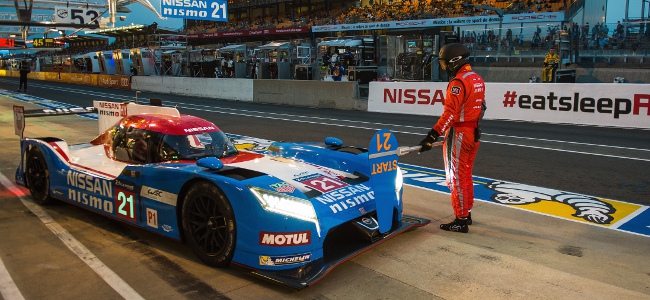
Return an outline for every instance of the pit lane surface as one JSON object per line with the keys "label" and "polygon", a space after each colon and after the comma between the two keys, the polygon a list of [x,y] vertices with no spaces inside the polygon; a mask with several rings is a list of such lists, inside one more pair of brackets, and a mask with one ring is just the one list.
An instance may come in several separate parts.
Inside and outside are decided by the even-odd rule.
{"label": "pit lane surface", "polygon": [[[300,292],[291,291],[250,278],[233,269],[214,269],[203,266],[185,246],[89,213],[70,205],[61,204],[45,208],[51,217],[144,298],[269,299],[286,298],[345,299],[351,298],[422,299],[452,299],[474,297],[483,299],[532,298],[650,298],[650,267],[648,253],[650,238],[553,218],[486,202],[477,202],[473,214],[475,222],[469,234],[447,233],[437,229],[438,223],[452,219],[448,195],[413,187],[406,187],[405,212],[431,218],[434,224],[402,235],[340,266],[316,285]],[[485,136],[475,168],[475,175],[647,205],[649,193],[648,131],[487,121],[484,125]],[[338,136],[347,144],[366,145],[375,129],[388,128],[397,133],[401,145],[415,145],[436,118],[300,108],[190,98],[140,93],[139,98],[162,98],[166,104],[178,104],[181,111],[214,121],[223,131],[273,140],[321,140],[327,136]],[[120,294],[69,250],[12,194],[3,189],[0,205],[0,257],[18,289],[27,299],[48,298],[121,298]],[[91,105],[93,99],[119,101],[134,99],[134,92],[63,85],[56,87],[49,83],[30,81],[30,95],[85,106]],[[43,135],[44,131],[73,143],[86,141],[97,133],[95,122],[74,116],[28,120],[27,135]],[[21,102],[1,97],[2,141],[2,174],[13,181],[19,139],[13,135],[11,105]],[[441,165],[439,151],[403,156],[401,162],[440,169]],[[12,91],[18,82],[2,78],[0,87]]]}

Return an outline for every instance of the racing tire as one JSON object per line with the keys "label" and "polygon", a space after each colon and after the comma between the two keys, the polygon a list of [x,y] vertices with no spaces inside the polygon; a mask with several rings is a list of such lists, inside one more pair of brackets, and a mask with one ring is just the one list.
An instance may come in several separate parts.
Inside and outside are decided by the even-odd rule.
{"label": "racing tire", "polygon": [[49,192],[50,184],[49,171],[42,151],[37,147],[32,147],[27,154],[25,177],[26,183],[33,199],[40,205],[47,205],[53,203],[53,198],[51,198]]}
{"label": "racing tire", "polygon": [[186,240],[190,247],[200,260],[209,266],[218,267],[224,267],[229,265],[234,254],[236,239],[236,226],[233,209],[229,202],[217,186],[207,182],[200,182],[191,187],[185,197],[182,208],[182,216],[183,232]]}

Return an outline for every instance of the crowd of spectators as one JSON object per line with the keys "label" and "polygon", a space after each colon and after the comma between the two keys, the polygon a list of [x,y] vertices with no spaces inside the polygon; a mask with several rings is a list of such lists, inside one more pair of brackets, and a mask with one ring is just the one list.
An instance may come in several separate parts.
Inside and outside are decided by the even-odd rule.
{"label": "crowd of spectators", "polygon": [[[275,13],[271,16],[259,16],[242,20],[236,17],[230,17],[237,21],[219,22],[196,20],[189,20],[186,30],[192,34],[256,29],[265,28],[281,28],[302,26],[341,24],[422,19],[447,18],[470,16],[487,15],[488,11],[475,6],[489,6],[503,10],[505,14],[556,11],[567,9],[568,0],[517,0],[513,1],[497,0],[481,0],[467,1],[445,0],[404,0],[400,1],[374,0],[371,5],[362,7],[357,6],[355,1],[345,2],[333,4],[328,12],[322,7],[314,7],[294,16],[290,16],[281,12]],[[461,5],[464,3],[474,4],[474,7]]]}
{"label": "crowd of spectators", "polygon": [[[580,40],[582,49],[587,50],[627,49],[629,47],[635,52],[640,46],[645,44],[645,34],[640,34],[632,35],[629,27],[627,32],[625,32],[625,27],[619,20],[612,31],[606,24],[597,23],[591,27],[588,22],[580,28],[577,24],[574,27],[573,34],[576,39]],[[634,38],[631,42],[631,46],[627,44],[630,36],[634,36]]]}

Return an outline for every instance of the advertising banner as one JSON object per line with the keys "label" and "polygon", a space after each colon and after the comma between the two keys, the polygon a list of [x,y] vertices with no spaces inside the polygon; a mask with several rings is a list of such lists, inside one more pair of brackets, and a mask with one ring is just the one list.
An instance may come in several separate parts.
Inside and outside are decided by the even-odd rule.
{"label": "advertising banner", "polygon": [[231,31],[223,32],[207,33],[189,34],[185,36],[170,37],[169,39],[172,40],[199,39],[204,38],[231,37],[248,36],[264,36],[271,35],[290,34],[309,33],[309,27],[305,26],[301,27],[278,28],[260,29],[249,30]]}
{"label": "advertising banner", "polygon": [[[493,15],[487,16],[472,16],[456,18],[444,18],[430,19],[412,20],[394,21],[331,25],[312,26],[312,32],[329,32],[359,30],[392,29],[409,28],[420,28],[442,26],[477,25],[492,24],[498,24],[500,20],[498,16]],[[560,22],[564,20],[564,12],[547,12],[543,13],[517,14],[508,14],[503,16],[502,24],[515,23],[548,22]]]}
{"label": "advertising banner", "polygon": [[[638,128],[650,128],[650,92],[645,84],[621,84],[607,83],[587,84],[551,83],[547,84],[525,83],[486,83],[486,100],[488,108],[485,114],[485,119],[519,120],[524,121]],[[394,113],[440,116],[442,112],[447,82],[370,82],[368,111]]]}
{"label": "advertising banner", "polygon": [[131,89],[131,84],[129,78],[129,76],[125,75],[98,75],[97,84],[99,86],[111,88]]}
{"label": "advertising banner", "polygon": [[161,0],[161,15],[165,17],[213,21],[222,22],[228,22],[228,6],[226,0]]}

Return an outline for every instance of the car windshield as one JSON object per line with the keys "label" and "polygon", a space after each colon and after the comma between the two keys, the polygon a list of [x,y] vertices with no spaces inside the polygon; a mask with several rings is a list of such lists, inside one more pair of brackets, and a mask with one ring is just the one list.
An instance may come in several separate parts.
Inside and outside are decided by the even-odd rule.
{"label": "car windshield", "polygon": [[185,135],[166,135],[163,139],[163,144],[161,148],[161,155],[164,160],[181,160],[190,159],[192,160],[208,156],[214,156],[220,158],[231,156],[237,154],[237,150],[226,135],[219,130],[214,132],[208,132]]}

